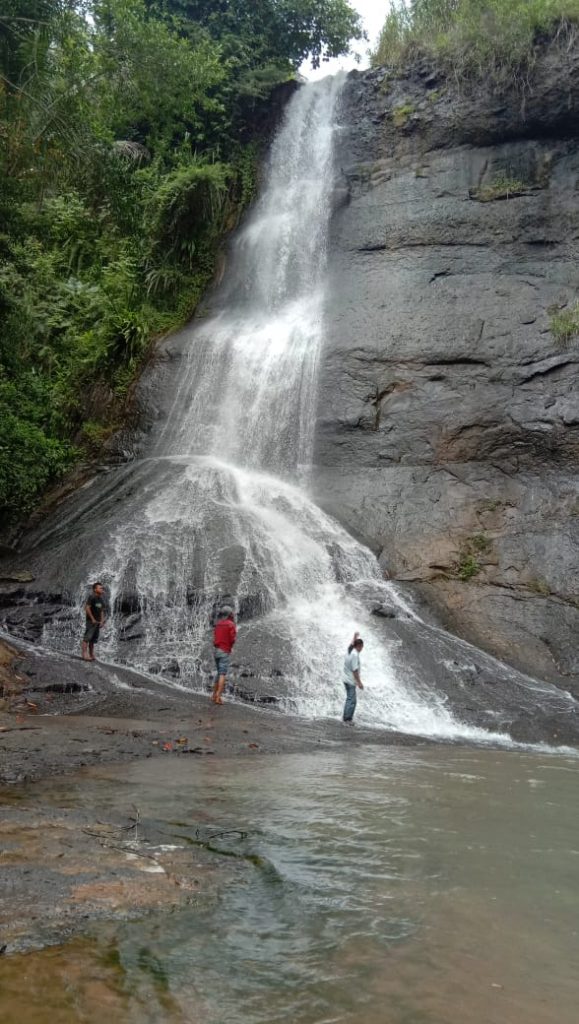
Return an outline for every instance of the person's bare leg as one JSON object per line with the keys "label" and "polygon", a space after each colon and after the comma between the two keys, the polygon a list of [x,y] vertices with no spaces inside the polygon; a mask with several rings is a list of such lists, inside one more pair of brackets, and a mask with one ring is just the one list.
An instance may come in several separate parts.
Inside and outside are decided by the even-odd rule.
{"label": "person's bare leg", "polygon": [[88,644],[87,642],[83,640],[81,644],[81,648],[82,660],[90,660],[88,653]]}
{"label": "person's bare leg", "polygon": [[92,661],[96,661],[96,659],[94,653],[94,643],[89,643],[88,647],[89,651],[89,658],[88,660]]}
{"label": "person's bare leg", "polygon": [[218,679],[216,687],[216,691],[214,701],[216,704],[221,705],[224,703],[222,697],[226,681],[226,675],[220,675]]}
{"label": "person's bare leg", "polygon": [[219,676],[215,680],[211,697],[211,700],[214,704],[215,702],[218,690]]}

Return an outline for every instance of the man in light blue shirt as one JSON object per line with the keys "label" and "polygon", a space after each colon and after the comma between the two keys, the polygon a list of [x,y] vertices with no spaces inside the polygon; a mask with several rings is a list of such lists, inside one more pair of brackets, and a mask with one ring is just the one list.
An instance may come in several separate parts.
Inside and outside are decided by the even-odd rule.
{"label": "man in light blue shirt", "polygon": [[344,723],[352,724],[357,701],[356,689],[364,689],[360,676],[361,665],[360,658],[360,654],[364,646],[363,641],[356,632],[353,641],[350,645],[344,661],[343,680],[346,691],[346,699],[344,708],[343,719]]}

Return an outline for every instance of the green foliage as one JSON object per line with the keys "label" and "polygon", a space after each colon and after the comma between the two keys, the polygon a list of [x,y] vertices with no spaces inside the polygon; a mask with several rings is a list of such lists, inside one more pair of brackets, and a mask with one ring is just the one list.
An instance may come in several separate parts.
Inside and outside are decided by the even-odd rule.
{"label": "green foliage", "polygon": [[348,50],[351,37],[361,37],[359,18],[345,0],[175,0],[4,0],[0,17],[0,459],[0,504],[9,518],[29,509],[40,492],[70,466],[83,449],[92,456],[122,419],[124,399],[153,339],[188,320],[211,278],[220,241],[254,197],[259,149],[254,126],[273,86],[290,78],[308,53],[315,64]]}
{"label": "green foliage", "polygon": [[563,347],[567,347],[571,341],[579,336],[579,302],[571,308],[560,311],[554,311],[551,313],[550,328],[553,337],[559,346]]}
{"label": "green foliage", "polygon": [[480,557],[486,555],[491,551],[492,544],[487,535],[482,533],[478,533],[466,539],[462,545],[459,554],[455,567],[455,575],[464,582],[468,581],[479,574],[482,569],[480,562]]}
{"label": "green foliage", "polygon": [[219,163],[205,164],[193,159],[179,166],[164,176],[150,196],[145,209],[145,228],[153,249],[160,249],[164,256],[191,267],[197,248],[204,238],[207,224],[211,224],[219,235],[221,228],[221,219],[228,186],[234,175],[232,167]]}
{"label": "green foliage", "polygon": [[506,177],[507,176],[498,176],[493,182],[470,189],[470,197],[479,202],[489,202],[506,199],[513,197],[522,195],[526,192],[528,187],[520,180]]}
{"label": "green foliage", "polygon": [[472,536],[467,543],[471,549],[480,554],[489,553],[491,546],[491,541],[484,533],[479,533]]}
{"label": "green foliage", "polygon": [[254,56],[251,65],[265,67],[269,63],[283,63],[296,70],[308,56],[316,68],[322,63],[349,51],[350,40],[363,38],[360,17],[348,0],[249,0],[148,0],[151,8],[182,19],[187,25],[200,23],[207,27],[210,34],[222,44],[225,55],[232,60],[247,63],[247,50]]}
{"label": "green foliage", "polygon": [[237,160],[237,165],[239,173],[240,188],[241,192],[240,197],[242,208],[248,206],[255,199],[257,192],[258,149],[255,143],[248,145],[241,150]]}
{"label": "green foliage", "polygon": [[399,129],[404,127],[415,110],[414,104],[407,103],[393,108],[392,115],[394,126]]}
{"label": "green foliage", "polygon": [[394,0],[373,56],[374,65],[400,65],[417,56],[426,55],[433,58],[457,78],[478,80],[492,78],[505,82],[532,65],[538,42],[546,37],[568,40],[575,32],[579,19],[579,0],[409,0]]}
{"label": "green foliage", "polygon": [[63,473],[73,463],[76,453],[72,445],[49,436],[45,428],[50,415],[50,388],[43,379],[31,371],[16,383],[0,377],[0,504],[10,513],[30,510],[38,492],[52,479]]}
{"label": "green foliage", "polygon": [[474,555],[463,553],[458,563],[457,574],[460,579],[465,582],[471,579],[480,573],[481,567]]}

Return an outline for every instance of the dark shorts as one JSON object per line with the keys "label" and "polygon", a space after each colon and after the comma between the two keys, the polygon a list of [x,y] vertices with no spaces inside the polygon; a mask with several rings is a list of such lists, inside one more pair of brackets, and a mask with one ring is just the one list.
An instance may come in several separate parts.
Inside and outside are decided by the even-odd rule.
{"label": "dark shorts", "polygon": [[86,625],[85,632],[83,638],[83,642],[90,643],[97,643],[99,638],[100,628],[100,624],[94,624],[89,621]]}
{"label": "dark shorts", "polygon": [[218,648],[214,648],[214,654],[217,676],[227,676],[229,669],[230,655]]}

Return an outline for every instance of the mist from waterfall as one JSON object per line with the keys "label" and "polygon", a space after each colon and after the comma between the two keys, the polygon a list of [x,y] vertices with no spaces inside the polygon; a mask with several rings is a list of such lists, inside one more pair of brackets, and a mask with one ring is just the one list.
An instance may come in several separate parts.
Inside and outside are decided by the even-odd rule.
{"label": "mist from waterfall", "polygon": [[227,301],[222,312],[191,328],[187,354],[169,418],[150,457],[137,464],[132,485],[138,498],[127,503],[98,564],[88,566],[87,580],[100,577],[110,586],[113,617],[100,648],[109,661],[127,660],[127,608],[135,610],[129,661],[148,673],[176,665],[179,684],[196,688],[210,670],[210,622],[216,603],[228,596],[243,614],[237,651],[259,665],[264,675],[284,679],[282,706],[306,716],[339,714],[343,701],[342,660],[355,628],[364,636],[363,672],[366,688],[358,710],[359,721],[434,736],[480,736],[482,731],[457,723],[430,681],[418,678],[410,667],[400,670],[399,641],[384,642],[384,629],[371,614],[372,601],[397,601],[391,585],[382,579],[375,558],[308,498],[316,406],[316,375],[323,341],[327,243],[334,185],[333,138],[339,126],[340,77],[301,87],[291,100],[272,148],[261,197],[235,243],[228,273]]}

